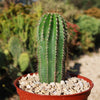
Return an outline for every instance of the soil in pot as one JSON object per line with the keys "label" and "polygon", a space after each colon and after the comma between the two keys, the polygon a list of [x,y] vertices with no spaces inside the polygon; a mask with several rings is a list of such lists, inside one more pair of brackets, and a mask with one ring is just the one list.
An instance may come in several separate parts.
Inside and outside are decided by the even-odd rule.
{"label": "soil in pot", "polygon": [[47,95],[69,95],[73,94],[80,93],[89,89],[90,88],[90,84],[86,81],[82,79],[75,77],[69,77],[67,80],[63,81],[62,79],[60,83],[52,82],[50,84],[46,83],[41,83],[39,80],[39,76],[38,74],[34,74],[32,75],[28,74],[27,76],[22,77],[19,81],[19,88],[20,88],[25,91],[36,94]]}

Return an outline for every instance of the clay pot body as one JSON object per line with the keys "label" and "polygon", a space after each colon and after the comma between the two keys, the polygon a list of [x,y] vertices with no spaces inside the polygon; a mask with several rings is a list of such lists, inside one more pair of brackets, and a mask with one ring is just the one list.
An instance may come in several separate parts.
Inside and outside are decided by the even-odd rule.
{"label": "clay pot body", "polygon": [[[18,80],[20,80],[22,76],[18,78],[14,81],[14,85],[16,88],[18,95],[19,93],[20,100],[87,100],[92,88],[93,88],[93,82],[89,79],[85,77],[78,75],[76,76],[77,75],[73,75],[71,76],[75,76],[79,78],[86,80],[88,83],[89,81],[90,86],[91,87],[87,90],[83,92],[71,95],[66,95],[56,96],[44,95],[40,95],[27,92],[23,90],[18,87]],[[24,76],[26,76],[25,74]],[[31,74],[32,76],[32,73]]]}

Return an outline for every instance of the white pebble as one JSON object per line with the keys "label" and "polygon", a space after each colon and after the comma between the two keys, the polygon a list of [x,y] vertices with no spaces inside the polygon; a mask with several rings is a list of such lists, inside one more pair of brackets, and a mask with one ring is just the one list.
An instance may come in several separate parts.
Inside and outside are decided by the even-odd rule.
{"label": "white pebble", "polygon": [[39,82],[39,76],[38,74],[34,74],[32,75],[28,74],[26,77],[22,77],[19,81],[19,88],[20,88],[28,92],[39,94],[44,95],[67,95],[72,94],[79,93],[88,89],[89,89],[90,86],[89,83],[82,79],[76,78],[78,77],[72,77],[71,79],[71,77],[67,80],[63,81],[62,79],[60,82],[61,83],[53,82],[49,83],[51,84],[45,83],[43,83]]}

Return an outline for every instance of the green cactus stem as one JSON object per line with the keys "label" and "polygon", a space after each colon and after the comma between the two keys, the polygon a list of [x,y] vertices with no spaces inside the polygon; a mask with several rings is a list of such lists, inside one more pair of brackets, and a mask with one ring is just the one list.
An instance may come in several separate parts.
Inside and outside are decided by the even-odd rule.
{"label": "green cactus stem", "polygon": [[20,40],[16,37],[12,36],[14,37],[11,37],[8,43],[8,48],[14,59],[14,66],[16,67],[18,63],[18,59],[22,51]]}
{"label": "green cactus stem", "polygon": [[28,53],[27,53],[23,52],[25,53],[20,54],[19,60],[19,64],[20,66],[21,72],[23,72],[28,68],[29,62],[30,61]]}
{"label": "green cactus stem", "polygon": [[64,17],[62,17],[58,14],[46,14],[41,18],[40,23],[38,29],[38,59],[39,61],[38,66],[38,70],[41,83],[42,82],[50,83],[51,82],[60,82],[62,80],[64,73],[65,65],[64,61],[65,57],[64,59],[65,55],[64,57],[65,51],[65,46],[64,46],[66,38],[67,31],[65,22],[63,18]]}

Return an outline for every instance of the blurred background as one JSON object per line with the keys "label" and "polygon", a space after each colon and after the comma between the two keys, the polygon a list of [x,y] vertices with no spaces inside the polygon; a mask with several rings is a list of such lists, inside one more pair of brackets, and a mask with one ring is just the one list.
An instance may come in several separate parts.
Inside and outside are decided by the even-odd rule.
{"label": "blurred background", "polygon": [[68,48],[68,53],[67,57],[70,59],[66,60],[66,64],[68,71],[68,72],[80,74],[84,75],[90,78],[94,81],[95,85],[95,87],[91,95],[88,100],[99,100],[100,92],[100,60],[100,0],[0,0],[0,100],[19,100],[19,98],[16,92],[16,90],[13,84],[13,81],[18,77],[24,74],[36,72],[38,63],[37,56],[37,26],[39,21],[41,17],[44,13],[50,12],[54,13],[55,12],[60,14],[65,18],[68,30],[68,37],[69,35],[68,44],[66,45]]}

